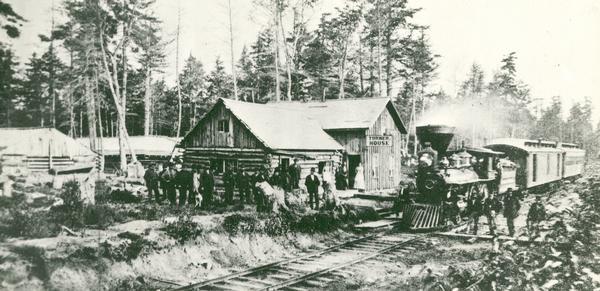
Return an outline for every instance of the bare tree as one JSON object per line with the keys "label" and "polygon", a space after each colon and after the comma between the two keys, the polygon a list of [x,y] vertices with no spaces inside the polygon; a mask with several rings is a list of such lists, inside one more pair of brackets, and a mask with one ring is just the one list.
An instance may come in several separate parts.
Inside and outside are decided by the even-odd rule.
{"label": "bare tree", "polygon": [[180,84],[179,79],[179,44],[180,30],[180,26],[181,20],[180,22],[181,14],[181,8],[179,5],[178,10],[178,21],[176,35],[176,66],[175,70],[176,80],[176,87],[178,99],[178,112],[177,133],[177,137],[180,137],[181,133],[182,110],[182,101]]}
{"label": "bare tree", "polygon": [[236,75],[235,65],[234,52],[234,41],[233,32],[232,13],[231,0],[228,0],[229,23],[230,41],[231,65],[233,86],[233,88],[234,100],[238,100],[237,80]]}

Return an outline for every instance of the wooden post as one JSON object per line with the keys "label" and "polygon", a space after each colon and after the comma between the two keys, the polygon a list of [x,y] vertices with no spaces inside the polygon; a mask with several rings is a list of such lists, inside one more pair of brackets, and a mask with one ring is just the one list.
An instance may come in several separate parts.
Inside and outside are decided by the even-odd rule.
{"label": "wooden post", "polygon": [[[49,168],[49,170],[53,168],[52,153],[52,137],[50,137],[49,142],[48,150],[49,160],[48,164]],[[51,130],[50,128],[49,130]]]}

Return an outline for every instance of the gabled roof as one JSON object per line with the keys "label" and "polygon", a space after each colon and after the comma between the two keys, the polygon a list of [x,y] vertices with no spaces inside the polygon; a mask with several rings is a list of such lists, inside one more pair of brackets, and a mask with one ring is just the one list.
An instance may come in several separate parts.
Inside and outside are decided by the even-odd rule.
{"label": "gabled roof", "polygon": [[406,128],[402,122],[398,112],[389,98],[360,98],[358,99],[344,99],[328,100],[324,102],[299,102],[295,101],[291,102],[286,102],[268,103],[267,105],[278,108],[296,111],[317,121],[324,130],[361,129],[366,129],[372,126],[386,108],[389,109],[397,127],[402,133],[406,133]]}
{"label": "gabled roof", "polygon": [[[130,143],[136,154],[152,156],[170,156],[179,140],[176,138],[164,136],[130,136],[129,139]],[[119,155],[119,142],[118,137],[104,137],[102,140],[102,153],[105,155]],[[86,145],[90,144],[88,138],[80,138],[76,140]]]}
{"label": "gabled roof", "polygon": [[[266,147],[271,149],[286,150],[343,150],[342,146],[324,131],[318,123],[308,118],[299,112],[295,111],[278,108],[264,104],[244,102],[221,98],[205,116],[200,120],[196,126],[200,125],[211,113],[218,106],[223,105]],[[186,137],[194,131],[193,129]]]}
{"label": "gabled roof", "polygon": [[4,150],[0,151],[0,155],[5,154],[14,155],[37,156],[46,157],[51,154],[54,157],[96,156],[96,154],[86,146],[78,142],[74,139],[53,128],[0,128],[0,148],[6,147]]}

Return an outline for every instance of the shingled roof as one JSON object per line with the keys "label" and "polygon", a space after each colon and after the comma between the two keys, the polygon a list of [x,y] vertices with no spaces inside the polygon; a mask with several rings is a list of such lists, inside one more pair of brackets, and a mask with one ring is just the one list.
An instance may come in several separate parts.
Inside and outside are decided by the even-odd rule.
{"label": "shingled roof", "polygon": [[343,150],[342,146],[324,131],[318,123],[297,111],[277,108],[269,105],[236,101],[229,99],[220,99],[219,101],[237,117],[265,146],[272,149],[289,150]]}
{"label": "shingled roof", "polygon": [[21,155],[32,157],[46,157],[50,155],[57,157],[95,156],[96,154],[86,146],[78,142],[74,139],[53,128],[0,128],[0,148],[6,147],[0,154]]}
{"label": "shingled roof", "polygon": [[389,109],[397,127],[402,133],[406,133],[406,128],[402,122],[398,112],[389,98],[361,98],[359,99],[344,99],[328,100],[324,102],[317,101],[305,102],[280,102],[266,104],[270,106],[277,108],[296,111],[317,121],[324,130],[364,129],[370,128],[380,116],[384,110]]}

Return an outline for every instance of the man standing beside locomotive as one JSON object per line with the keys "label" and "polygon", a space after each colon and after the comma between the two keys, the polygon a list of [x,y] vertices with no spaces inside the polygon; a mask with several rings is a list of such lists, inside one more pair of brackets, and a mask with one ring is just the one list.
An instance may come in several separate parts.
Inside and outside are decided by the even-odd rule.
{"label": "man standing beside locomotive", "polygon": [[513,193],[512,188],[509,188],[505,194],[504,201],[504,215],[507,221],[507,225],[509,230],[509,235],[514,237],[515,233],[514,220],[518,215],[518,211],[520,210],[520,203],[518,197]]}
{"label": "man standing beside locomotive", "polygon": [[534,203],[530,206],[527,218],[527,226],[530,237],[532,240],[539,236],[539,232],[540,228],[539,224],[546,218],[546,211],[544,206],[541,202],[541,196],[537,195]]}

